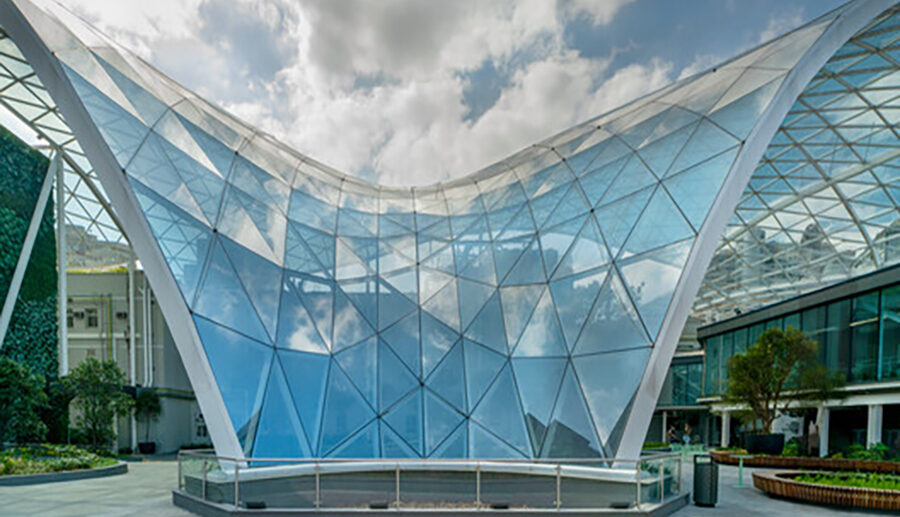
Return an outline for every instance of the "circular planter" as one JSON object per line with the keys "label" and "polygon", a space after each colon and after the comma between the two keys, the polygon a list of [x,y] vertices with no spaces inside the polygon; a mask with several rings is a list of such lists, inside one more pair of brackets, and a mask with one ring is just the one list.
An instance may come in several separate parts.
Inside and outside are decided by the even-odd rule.
{"label": "circular planter", "polygon": [[[808,457],[762,456],[749,456],[743,455],[743,466],[762,468],[795,469],[804,469],[834,471],[852,471],[873,472],[893,474],[900,474],[900,462],[886,461],[861,460]],[[729,451],[711,451],[710,453],[717,463],[736,466],[739,464],[739,458]]]}
{"label": "circular planter", "polygon": [[93,469],[84,469],[45,473],[21,475],[14,475],[0,476],[0,486],[18,486],[69,481],[88,479],[104,477],[123,474],[127,473],[128,468],[126,463],[120,461],[117,464]]}
{"label": "circular planter", "polygon": [[754,487],[772,496],[819,504],[853,507],[885,511],[895,511],[900,510],[900,491],[851,487],[831,486],[795,481],[790,478],[809,472],[791,471],[778,471],[776,472],[756,472],[752,474]]}

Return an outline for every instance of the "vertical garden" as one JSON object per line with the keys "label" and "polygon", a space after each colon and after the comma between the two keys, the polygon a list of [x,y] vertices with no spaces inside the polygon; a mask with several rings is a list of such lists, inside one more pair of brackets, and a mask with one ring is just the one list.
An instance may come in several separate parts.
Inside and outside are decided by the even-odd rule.
{"label": "vertical garden", "polygon": [[[52,199],[44,209],[37,237],[0,354],[27,366],[33,372],[50,379],[57,377],[57,290],[56,247],[54,229],[54,209]],[[46,157],[32,149],[4,128],[0,126],[0,300],[5,300],[23,243],[49,163]]]}

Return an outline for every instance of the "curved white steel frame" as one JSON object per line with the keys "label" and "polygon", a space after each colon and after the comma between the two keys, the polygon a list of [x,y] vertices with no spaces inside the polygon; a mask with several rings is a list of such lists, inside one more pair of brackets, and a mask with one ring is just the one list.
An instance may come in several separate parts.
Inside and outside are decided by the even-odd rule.
{"label": "curved white steel frame", "polygon": [[[289,187],[338,192],[332,203],[348,214],[374,196],[373,218],[393,215],[388,206],[407,205],[412,222],[432,216],[451,226],[484,218],[489,223],[512,194],[523,195],[523,216],[510,207],[512,219],[529,217],[534,233],[506,274],[493,277],[495,293],[511,293],[523,283],[508,282],[513,270],[530,260],[527,248],[534,249],[540,278],[527,293],[533,298],[520,323],[506,313],[494,323],[507,327],[506,361],[482,399],[460,411],[473,426],[464,455],[479,455],[475,434],[494,434],[490,442],[522,456],[559,454],[550,435],[576,430],[582,422],[569,414],[581,411],[599,444],[594,453],[625,458],[637,456],[675,346],[723,230],[753,172],[792,105],[824,64],[855,34],[895,3],[887,0],[858,0],[710,71],[685,80],[576,127],[471,176],[445,184],[413,189],[389,189],[366,185],[324,167],[231,118],[93,32],[53,3],[39,7],[26,0],[0,1],[0,23],[33,68],[84,149],[152,283],[187,370],[219,455],[242,457],[254,447],[253,428],[242,442],[197,326],[208,316],[195,320],[199,297],[171,267],[137,194],[131,158],[140,151],[124,152],[114,136],[102,129],[73,82],[96,61],[76,61],[88,48],[119,66],[137,69],[169,111],[190,109],[206,118],[209,126],[231,130],[235,156],[247,156],[273,177],[287,178]],[[555,327],[565,372],[555,406],[542,422],[551,428],[528,427],[530,441],[503,444],[480,411],[502,374],[532,357],[557,357],[546,351],[549,327]],[[554,283],[569,278],[587,281],[586,271],[602,275],[594,288],[610,302],[579,317],[577,338],[565,334],[564,297],[553,292]],[[219,210],[215,242],[238,242],[282,267],[287,260],[282,244],[254,249],[247,235],[227,230],[228,213]],[[421,313],[437,313],[435,287],[423,286],[424,269],[414,248]],[[326,447],[321,436],[306,450],[311,454],[336,454],[363,433],[359,428]],[[582,337],[590,332],[634,332],[627,345]],[[502,256],[503,234],[512,223],[487,232],[493,255]],[[420,370],[421,397],[440,398],[440,389]],[[529,406],[522,385],[542,379],[521,377],[515,404]],[[645,195],[637,214],[629,215],[626,200]],[[101,91],[105,83],[112,87],[105,95],[123,95],[105,74],[99,74]],[[340,354],[338,339],[317,353],[330,357]],[[338,291],[343,264],[339,258],[332,271]],[[553,321],[538,318],[545,296]],[[438,454],[441,447],[420,445],[418,455]],[[568,382],[578,392],[576,404],[563,394]],[[265,407],[258,402],[248,427],[254,427]],[[470,229],[451,229],[458,239],[471,237]],[[562,262],[576,273],[558,278]],[[128,100],[118,101],[122,110],[138,111]],[[452,318],[460,335],[468,335],[455,314]],[[585,260],[578,244],[592,245]],[[581,235],[583,230],[600,236],[592,240]],[[558,251],[553,239],[568,241]],[[365,259],[351,264],[366,269]],[[377,420],[394,410],[387,406]],[[228,181],[238,181],[228,169]],[[413,234],[421,241],[424,229]],[[327,411],[315,418],[328,420]]]}

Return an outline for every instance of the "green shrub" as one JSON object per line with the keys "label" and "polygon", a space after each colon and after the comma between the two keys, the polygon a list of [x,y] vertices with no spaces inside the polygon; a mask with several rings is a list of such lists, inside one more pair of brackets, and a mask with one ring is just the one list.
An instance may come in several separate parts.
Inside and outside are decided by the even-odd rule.
{"label": "green shrub", "polygon": [[642,449],[645,450],[664,449],[669,448],[670,444],[663,442],[649,441],[644,443]]}
{"label": "green shrub", "polygon": [[801,455],[801,450],[799,441],[796,439],[790,439],[784,446],[781,456],[790,457],[797,457]]}
{"label": "green shrub", "polygon": [[128,415],[134,402],[122,389],[126,382],[126,376],[114,361],[99,361],[94,358],[88,358],[76,367],[66,378],[74,395],[73,403],[76,410],[76,425],[82,430],[89,445],[95,450],[108,450],[115,436],[114,421],[116,417],[123,417]]}
{"label": "green shrub", "polygon": [[0,357],[0,447],[3,442],[24,443],[42,441],[47,433],[47,426],[41,421],[40,412],[47,404],[47,397],[43,390],[44,380],[41,376],[33,373],[23,365],[6,357]]}
{"label": "green shrub", "polygon": [[58,445],[43,444],[10,448],[0,453],[0,475],[23,475],[94,468],[98,468],[115,464],[116,460],[104,457],[76,447],[67,445]]}
{"label": "green shrub", "polygon": [[792,478],[796,481],[831,486],[853,487],[875,489],[896,490],[900,491],[900,476],[887,474],[875,473],[817,473],[805,474]]}

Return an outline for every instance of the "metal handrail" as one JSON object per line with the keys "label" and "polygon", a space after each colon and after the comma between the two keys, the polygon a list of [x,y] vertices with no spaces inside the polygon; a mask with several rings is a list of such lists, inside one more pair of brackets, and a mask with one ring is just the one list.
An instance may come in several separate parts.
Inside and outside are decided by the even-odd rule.
{"label": "metal handrail", "polygon": [[[323,466],[357,463],[366,464],[380,464],[389,470],[392,465],[395,479],[394,494],[394,504],[398,509],[402,501],[400,479],[404,466],[435,464],[450,464],[471,465],[475,476],[475,509],[483,506],[482,480],[482,469],[492,464],[501,465],[539,465],[543,467],[555,467],[542,474],[555,476],[555,499],[552,506],[557,510],[561,510],[563,506],[562,480],[565,466],[593,466],[602,470],[628,472],[627,465],[633,465],[634,478],[636,487],[634,505],[639,510],[644,503],[643,494],[644,484],[657,485],[659,505],[666,501],[665,477],[678,477],[671,486],[674,494],[680,494],[682,490],[683,456],[678,453],[653,453],[637,459],[609,458],[525,458],[517,459],[507,458],[485,459],[450,458],[446,459],[424,458],[400,458],[396,459],[376,458],[242,458],[216,455],[213,450],[187,450],[178,452],[178,488],[183,488],[182,480],[184,475],[181,463],[188,459],[202,460],[202,479],[201,496],[204,501],[207,497],[207,472],[211,463],[233,464],[233,469],[219,469],[226,474],[233,474],[233,506],[237,509],[241,505],[240,495],[241,473],[252,471],[251,464],[265,468],[267,463],[286,465],[313,465],[315,481],[315,495],[314,506],[317,510],[322,508],[321,474],[329,474]],[[677,461],[677,468],[667,469],[667,461]],[[655,464],[659,472],[645,472],[645,468],[652,469]]]}

